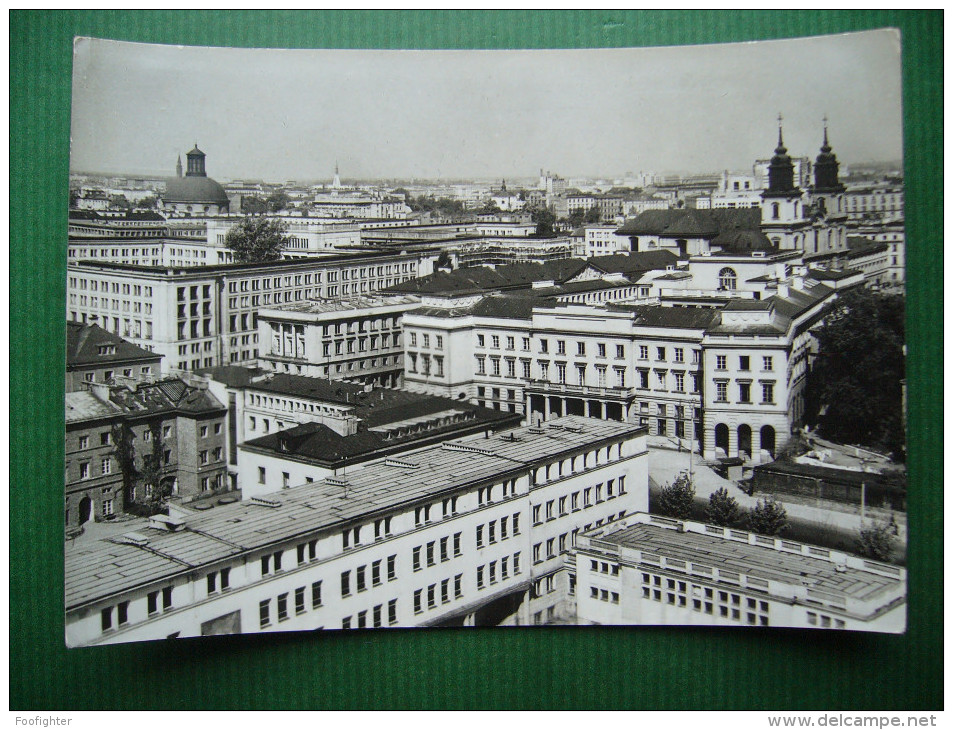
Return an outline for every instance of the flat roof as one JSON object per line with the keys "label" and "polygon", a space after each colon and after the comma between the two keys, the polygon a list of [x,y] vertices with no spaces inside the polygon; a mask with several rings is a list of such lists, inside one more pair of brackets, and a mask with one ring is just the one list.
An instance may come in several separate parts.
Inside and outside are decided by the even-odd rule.
{"label": "flat roof", "polygon": [[[148,527],[145,521],[130,522],[130,529],[148,541],[144,544],[119,544],[105,539],[67,548],[65,560],[66,604],[68,609],[245,553],[326,530],[434,498],[561,454],[591,448],[605,440],[645,433],[645,428],[634,424],[573,416],[548,421],[541,429],[525,427],[481,439],[459,439],[399,457],[402,467],[389,460],[371,464],[344,477],[327,479],[268,494],[267,499],[278,506],[269,507],[249,501],[217,506],[212,510],[187,516],[183,526],[174,532]],[[346,479],[347,487],[339,483],[337,479]]]}
{"label": "flat roof", "polygon": [[311,314],[342,312],[364,309],[416,304],[420,302],[416,297],[395,295],[386,296],[362,295],[341,300],[310,300],[306,302],[269,307],[263,307],[262,310],[284,313]]}
{"label": "flat roof", "polygon": [[[867,601],[896,588],[901,582],[899,569],[897,577],[849,566],[839,569],[833,560],[780,550],[771,545],[760,545],[726,537],[691,531],[680,532],[674,527],[642,522],[613,530],[588,533],[591,538],[604,543],[678,560],[689,562],[693,565],[719,569],[789,585],[803,586],[839,597]],[[800,548],[801,543],[789,543]],[[891,566],[882,566],[889,570]]]}

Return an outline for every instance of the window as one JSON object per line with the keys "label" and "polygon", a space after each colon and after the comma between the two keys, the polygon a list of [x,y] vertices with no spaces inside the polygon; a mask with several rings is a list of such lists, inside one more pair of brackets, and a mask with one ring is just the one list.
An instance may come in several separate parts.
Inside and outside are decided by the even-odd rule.
{"label": "window", "polygon": [[114,514],[114,499],[103,499],[102,504],[102,513],[104,517],[110,516]]}
{"label": "window", "polygon": [[684,348],[680,348],[676,347],[674,350],[674,359],[676,363],[680,363],[684,362]]}
{"label": "window", "polygon": [[774,402],[774,382],[766,382],[761,384],[762,386],[762,403],[769,404]]}
{"label": "window", "polygon": [[285,593],[278,596],[277,601],[277,615],[278,621],[283,621],[288,619],[288,594]]}
{"label": "window", "polygon": [[462,574],[454,575],[454,598],[462,598]]}
{"label": "window", "polygon": [[773,356],[763,356],[763,365],[762,370],[769,371],[773,370]]}
{"label": "window", "polygon": [[414,572],[421,570],[421,546],[417,546],[413,548],[412,557],[412,564]]}
{"label": "window", "polygon": [[715,385],[716,387],[715,402],[727,402],[727,389],[728,383],[725,381],[716,381]]}
{"label": "window", "polygon": [[477,579],[477,588],[481,589],[485,587],[484,580],[484,566],[478,566],[476,575]]}
{"label": "window", "polygon": [[727,355],[716,355],[716,370],[727,370]]}
{"label": "window", "polygon": [[649,356],[649,350],[647,345],[639,345],[639,359],[647,360]]}
{"label": "window", "polygon": [[428,567],[435,565],[435,541],[427,542],[426,549],[426,553],[427,563]]}
{"label": "window", "polygon": [[431,584],[427,589],[427,598],[428,608],[432,609],[436,607],[436,584]]}
{"label": "window", "polygon": [[[735,271],[729,267],[725,267],[719,271],[719,290],[735,290],[737,285],[737,275]],[[778,204],[774,204],[776,209],[777,205]]]}
{"label": "window", "polygon": [[258,467],[258,484],[266,484],[266,471],[265,467]]}
{"label": "window", "polygon": [[260,628],[263,629],[270,625],[270,599],[260,601],[259,606],[259,610]]}
{"label": "window", "polygon": [[342,597],[345,597],[351,595],[350,582],[350,571],[345,571],[341,573],[341,593]]}
{"label": "window", "polygon": [[422,589],[418,589],[414,591],[413,598],[413,605],[415,614],[420,614],[422,611]]}
{"label": "window", "polygon": [[372,577],[371,581],[373,586],[377,586],[381,584],[382,581],[381,576],[381,567],[382,561],[378,560],[372,563],[372,572],[371,570]]}
{"label": "window", "polygon": [[80,465],[80,479],[86,479],[90,477],[89,470],[89,462],[81,462]]}
{"label": "window", "polygon": [[440,539],[440,559],[442,563],[449,560],[449,536],[445,536]]}
{"label": "window", "polygon": [[319,608],[322,604],[322,581],[317,581],[312,583],[311,590],[312,608]]}

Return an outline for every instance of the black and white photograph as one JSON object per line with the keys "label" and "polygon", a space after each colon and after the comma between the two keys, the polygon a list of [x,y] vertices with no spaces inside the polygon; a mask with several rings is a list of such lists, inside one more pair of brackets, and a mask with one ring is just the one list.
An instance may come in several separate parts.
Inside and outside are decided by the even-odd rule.
{"label": "black and white photograph", "polygon": [[900,33],[888,30],[736,44],[578,50],[303,50],[173,46],[80,38],[74,44],[69,180],[65,380],[65,644],[74,647],[230,634],[447,627],[717,626],[904,633],[907,619],[905,248]]}

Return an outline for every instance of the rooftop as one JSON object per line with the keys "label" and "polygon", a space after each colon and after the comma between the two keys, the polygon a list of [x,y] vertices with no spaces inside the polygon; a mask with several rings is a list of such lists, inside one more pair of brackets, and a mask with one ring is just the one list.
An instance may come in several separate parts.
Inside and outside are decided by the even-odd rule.
{"label": "rooftop", "polygon": [[307,314],[316,314],[345,312],[362,309],[378,308],[394,306],[413,305],[418,304],[418,299],[414,297],[397,295],[387,296],[363,295],[340,300],[310,300],[302,303],[282,305],[278,307],[265,307],[265,309],[278,310],[283,312]]}
{"label": "rooftop", "polygon": [[219,506],[202,513],[189,514],[180,530],[171,532],[148,527],[146,521],[136,521],[134,529],[147,544],[119,544],[105,540],[67,547],[65,563],[67,609],[213,564],[220,560],[293,539],[338,529],[344,525],[428,501],[560,455],[590,449],[604,441],[644,433],[644,428],[631,424],[570,416],[548,422],[543,429],[520,428],[506,434],[482,439],[457,440],[416,451],[397,466],[384,460],[348,474],[346,488],[337,478],[294,487],[268,496],[276,506],[270,507],[249,501]]}
{"label": "rooftop", "polygon": [[657,557],[691,563],[693,573],[700,567],[733,573],[788,586],[803,587],[824,597],[838,600],[872,601],[888,597],[902,585],[903,571],[891,566],[866,562],[857,560],[842,562],[826,550],[820,550],[817,556],[800,543],[753,535],[743,531],[715,528],[715,533],[696,523],[683,523],[683,528],[695,528],[679,530],[676,521],[633,522],[630,517],[629,524],[588,533],[597,543],[597,548],[602,544],[639,551],[639,558],[644,561],[647,554],[656,558],[648,561],[658,567]]}
{"label": "rooftop", "polygon": [[66,348],[67,370],[93,365],[105,365],[133,361],[150,361],[159,362],[163,355],[151,352],[129,342],[97,325],[67,321],[67,341]]}

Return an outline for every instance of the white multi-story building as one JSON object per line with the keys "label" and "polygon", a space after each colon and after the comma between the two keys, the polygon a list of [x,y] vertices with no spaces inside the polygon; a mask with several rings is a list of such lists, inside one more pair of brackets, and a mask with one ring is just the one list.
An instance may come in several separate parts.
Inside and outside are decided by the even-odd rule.
{"label": "white multi-story building", "polygon": [[275,308],[262,308],[258,314],[259,338],[259,358],[262,366],[273,371],[334,379],[350,379],[390,386],[400,385],[403,368],[403,345],[401,339],[401,318],[403,313],[419,305],[419,297],[362,295],[338,301],[311,301]]}
{"label": "white multi-story building", "polygon": [[[647,509],[647,454],[644,429],[627,424],[571,417],[534,428],[444,443],[371,465],[344,477],[335,477],[199,513],[173,512],[108,540],[80,541],[66,549],[66,642],[73,646],[228,633],[441,625],[485,625],[543,623],[574,613],[572,547],[578,534]],[[103,581],[102,572],[108,563],[113,580]]]}
{"label": "white multi-story building", "polygon": [[320,258],[262,263],[170,268],[86,261],[68,263],[68,320],[95,323],[135,344],[163,355],[163,371],[182,371],[224,365],[255,365],[259,352],[257,315],[261,308],[320,299],[333,300],[371,293],[432,271],[433,256],[423,253],[407,254],[397,252],[326,256]]}
{"label": "white multi-story building", "polygon": [[577,617],[579,622],[612,625],[697,625],[815,628],[903,633],[906,623],[906,570],[828,549],[734,529],[639,514],[580,536],[577,543]]}
{"label": "white multi-story building", "polygon": [[622,235],[617,235],[618,225],[614,224],[605,224],[601,225],[584,225],[585,243],[584,254],[586,258],[613,254],[621,252],[627,252],[631,250],[631,246],[628,236]]}
{"label": "white multi-story building", "polygon": [[[835,300],[837,287],[787,274],[788,264],[801,262],[796,254],[782,254],[778,260],[768,257],[702,257],[697,264],[698,292],[683,291],[682,306],[641,305],[612,302],[606,307],[548,304],[534,297],[491,296],[425,297],[420,308],[404,315],[405,388],[529,415],[531,422],[569,413],[645,424],[654,435],[701,442],[705,455],[740,456],[757,462],[771,457],[803,419],[806,370],[814,345],[810,331]],[[725,295],[708,300],[704,293],[716,294],[719,287]]]}

